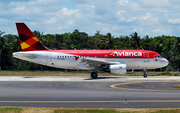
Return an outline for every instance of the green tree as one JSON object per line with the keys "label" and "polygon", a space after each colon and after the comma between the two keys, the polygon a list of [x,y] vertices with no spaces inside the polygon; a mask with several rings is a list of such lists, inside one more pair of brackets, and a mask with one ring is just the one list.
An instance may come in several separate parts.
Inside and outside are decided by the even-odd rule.
{"label": "green tree", "polygon": [[140,35],[139,37],[137,32],[135,32],[130,35],[131,37],[131,46],[135,49],[140,49]]}
{"label": "green tree", "polygon": [[105,37],[104,35],[104,37],[100,43],[102,43],[105,50],[106,49],[115,49],[115,44],[114,37],[111,36],[111,33],[107,33]]}

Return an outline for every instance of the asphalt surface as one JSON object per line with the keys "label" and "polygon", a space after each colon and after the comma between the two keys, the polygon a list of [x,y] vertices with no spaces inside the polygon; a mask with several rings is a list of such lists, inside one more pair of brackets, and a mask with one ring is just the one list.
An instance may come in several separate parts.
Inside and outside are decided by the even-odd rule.
{"label": "asphalt surface", "polygon": [[88,77],[0,77],[0,106],[14,106],[37,107],[74,108],[180,108],[180,89],[172,87],[175,85],[180,85],[180,77],[150,77],[146,78],[140,77],[128,77],[116,76],[114,77],[100,77],[97,79],[92,79]]}

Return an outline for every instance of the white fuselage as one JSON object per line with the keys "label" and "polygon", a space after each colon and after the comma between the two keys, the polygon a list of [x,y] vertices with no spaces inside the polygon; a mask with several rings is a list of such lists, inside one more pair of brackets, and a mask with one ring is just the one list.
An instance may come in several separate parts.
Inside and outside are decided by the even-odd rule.
{"label": "white fuselage", "polygon": [[[17,52],[13,53],[13,57],[28,61],[36,63],[53,67],[68,69],[78,69],[89,70],[93,70],[96,68],[94,67],[89,67],[89,65],[85,63],[81,62],[80,58],[78,59],[75,58],[75,55],[68,54],[56,52],[40,51],[29,51],[25,52]],[[98,58],[92,57],[90,58],[95,60],[97,59],[101,59],[107,62],[123,62],[127,65],[127,69],[151,69],[160,68],[165,66],[169,63],[168,62],[165,58],[161,59],[153,58],[109,58]]]}

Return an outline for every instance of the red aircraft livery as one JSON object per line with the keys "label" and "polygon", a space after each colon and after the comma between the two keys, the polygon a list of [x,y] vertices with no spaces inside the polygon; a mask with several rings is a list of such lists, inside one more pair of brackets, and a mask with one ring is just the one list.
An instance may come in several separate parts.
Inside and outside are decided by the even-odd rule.
{"label": "red aircraft livery", "polygon": [[160,68],[168,65],[168,61],[159,54],[155,52],[146,50],[51,50],[46,48],[24,23],[16,23],[17,30],[19,35],[22,51],[13,53],[13,57],[32,62],[40,64],[58,68],[70,69],[85,70],[90,70],[92,71],[91,76],[93,78],[97,78],[98,74],[96,73],[101,72],[106,72],[118,75],[122,75],[126,74],[127,69],[143,69],[144,71],[144,77],[147,77],[147,74],[145,72],[146,69],[151,69]]}

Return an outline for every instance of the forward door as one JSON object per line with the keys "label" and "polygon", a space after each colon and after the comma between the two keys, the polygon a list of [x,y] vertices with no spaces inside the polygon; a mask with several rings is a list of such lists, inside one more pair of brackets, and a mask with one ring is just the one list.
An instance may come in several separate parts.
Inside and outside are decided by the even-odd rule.
{"label": "forward door", "polygon": [[149,62],[149,53],[148,52],[144,52],[144,62]]}

